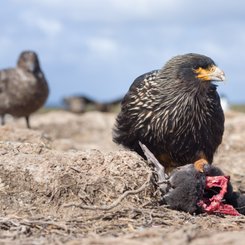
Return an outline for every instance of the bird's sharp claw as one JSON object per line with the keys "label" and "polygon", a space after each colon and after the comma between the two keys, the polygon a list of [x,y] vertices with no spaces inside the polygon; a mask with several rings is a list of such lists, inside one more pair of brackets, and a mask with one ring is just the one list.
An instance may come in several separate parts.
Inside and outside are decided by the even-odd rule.
{"label": "bird's sharp claw", "polygon": [[194,166],[195,168],[198,172],[202,172],[203,174],[204,170],[204,165],[209,163],[208,162],[205,158],[204,158],[202,158],[194,162]]}

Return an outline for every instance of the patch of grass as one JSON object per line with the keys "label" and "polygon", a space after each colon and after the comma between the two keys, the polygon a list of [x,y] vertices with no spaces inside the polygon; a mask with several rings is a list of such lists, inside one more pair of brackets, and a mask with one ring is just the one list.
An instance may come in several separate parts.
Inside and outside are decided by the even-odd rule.
{"label": "patch of grass", "polygon": [[245,104],[233,104],[232,106],[231,104],[231,109],[235,111],[237,111],[245,113]]}

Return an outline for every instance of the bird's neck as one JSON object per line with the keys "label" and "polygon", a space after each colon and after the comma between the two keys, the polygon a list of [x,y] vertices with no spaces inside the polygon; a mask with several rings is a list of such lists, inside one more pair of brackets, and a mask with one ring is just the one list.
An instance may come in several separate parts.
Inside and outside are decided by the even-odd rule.
{"label": "bird's neck", "polygon": [[215,85],[206,83],[207,84],[199,84],[199,86],[184,86],[180,88],[179,86],[165,86],[159,94],[156,99],[156,105],[159,107],[154,109],[159,110],[161,110],[163,106],[164,108],[168,107],[169,109],[177,107],[185,109],[190,107],[194,108],[201,107],[207,103],[207,99],[209,91],[214,87],[215,89]]}

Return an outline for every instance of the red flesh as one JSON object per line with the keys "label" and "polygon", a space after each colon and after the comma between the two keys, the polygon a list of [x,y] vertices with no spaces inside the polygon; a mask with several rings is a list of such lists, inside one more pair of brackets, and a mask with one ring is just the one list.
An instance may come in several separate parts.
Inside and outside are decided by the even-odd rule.
{"label": "red flesh", "polygon": [[220,192],[216,195],[215,195],[208,199],[199,201],[198,205],[203,208],[204,211],[210,214],[214,213],[219,214],[226,214],[236,216],[240,215],[237,211],[232,205],[226,204],[223,203],[222,200],[224,196],[227,191],[227,187],[229,179],[229,176],[206,176],[206,184],[205,189],[209,189],[213,187],[219,187],[221,188]]}

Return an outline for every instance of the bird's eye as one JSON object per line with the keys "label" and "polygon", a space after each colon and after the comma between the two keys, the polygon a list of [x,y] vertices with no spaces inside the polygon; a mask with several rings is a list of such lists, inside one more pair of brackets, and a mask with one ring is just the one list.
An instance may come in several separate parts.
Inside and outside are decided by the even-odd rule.
{"label": "bird's eye", "polygon": [[196,70],[201,66],[195,65],[194,65],[193,68],[195,70]]}

